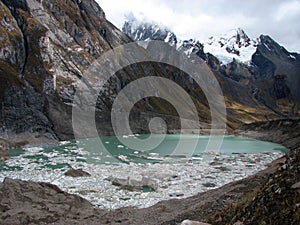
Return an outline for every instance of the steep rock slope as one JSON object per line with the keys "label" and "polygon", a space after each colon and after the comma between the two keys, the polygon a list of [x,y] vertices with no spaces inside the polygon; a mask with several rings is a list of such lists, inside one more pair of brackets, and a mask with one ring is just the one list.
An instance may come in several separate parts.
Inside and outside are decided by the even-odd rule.
{"label": "steep rock slope", "polygon": [[7,130],[18,133],[28,131],[32,132],[36,131],[44,133],[51,137],[69,138],[71,134],[70,107],[75,90],[76,82],[83,76],[84,70],[102,54],[112,48],[130,41],[127,37],[106,20],[104,12],[94,0],[79,1],[71,0],[64,1],[48,0],[44,1],[30,0],[14,1],[2,0],[0,4],[1,15],[0,20],[1,28],[0,51],[0,83],[1,87],[0,94],[1,104],[0,117],[2,132]]}
{"label": "steep rock slope", "polygon": [[[269,36],[261,35],[259,39],[260,41],[256,51],[252,57],[252,62],[255,68],[258,68],[254,74],[256,79],[256,83],[260,91],[260,95],[259,98],[267,99],[269,102],[274,105],[274,109],[284,112],[284,111],[288,111],[294,115],[299,110],[300,96],[299,90],[300,80],[300,55],[296,53],[291,53],[277,43]],[[270,86],[266,85],[268,82]],[[274,102],[272,103],[272,98]]]}

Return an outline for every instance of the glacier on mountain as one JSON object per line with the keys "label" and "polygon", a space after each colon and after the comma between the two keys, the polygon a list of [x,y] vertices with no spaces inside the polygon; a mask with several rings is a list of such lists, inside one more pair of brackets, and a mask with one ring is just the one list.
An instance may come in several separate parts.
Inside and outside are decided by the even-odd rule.
{"label": "glacier on mountain", "polygon": [[138,41],[159,40],[164,41],[168,43],[173,46],[176,45],[177,50],[182,50],[185,54],[189,55],[193,53],[197,53],[200,47],[206,53],[211,53],[219,59],[222,64],[226,65],[234,60],[234,59],[240,62],[248,64],[251,60],[252,55],[255,53],[257,45],[259,42],[259,40],[250,39],[248,36],[241,28],[229,30],[229,31],[221,35],[213,37],[209,37],[207,41],[201,41],[194,39],[182,40],[175,35],[171,30],[164,26],[156,23],[152,21],[144,21],[139,20],[132,15],[134,14],[130,14],[124,17],[126,20],[122,28],[123,32],[129,35],[133,40]]}

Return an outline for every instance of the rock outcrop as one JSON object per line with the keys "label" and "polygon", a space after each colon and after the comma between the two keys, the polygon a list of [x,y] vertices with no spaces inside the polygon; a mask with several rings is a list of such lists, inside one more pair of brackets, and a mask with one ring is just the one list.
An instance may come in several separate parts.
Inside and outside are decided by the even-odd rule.
{"label": "rock outcrop", "polygon": [[94,224],[96,221],[96,213],[98,217],[101,215],[100,211],[96,212],[88,201],[80,197],[66,193],[61,190],[56,186],[48,183],[37,183],[30,181],[13,180],[13,179],[6,178],[0,185],[0,224],[13,224],[17,225],[26,224],[50,224],[54,223],[63,224],[81,224],[80,219],[85,218],[94,218]]}

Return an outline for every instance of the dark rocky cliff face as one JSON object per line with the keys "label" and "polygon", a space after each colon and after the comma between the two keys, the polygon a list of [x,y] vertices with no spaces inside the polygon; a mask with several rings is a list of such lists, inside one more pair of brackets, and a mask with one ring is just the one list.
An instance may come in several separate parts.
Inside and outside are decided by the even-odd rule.
{"label": "dark rocky cliff face", "polygon": [[[266,99],[263,101],[269,101],[271,106],[273,103],[273,108],[280,111],[285,111],[289,108],[289,113],[296,114],[299,109],[300,95],[299,91],[300,79],[300,55],[296,53],[291,53],[277,43],[271,38],[269,36],[261,35],[260,38],[260,42],[255,53],[252,57],[252,61],[256,70],[255,76],[260,90],[261,94],[260,98]],[[269,86],[264,84],[269,83]]]}
{"label": "dark rocky cliff face", "polygon": [[0,94],[1,103],[0,118],[2,131],[8,129],[14,132],[36,131],[44,132],[53,137],[67,138],[71,134],[70,120],[70,106],[76,83],[82,76],[85,69],[100,55],[112,48],[130,40],[106,20],[104,12],[95,1],[90,0],[82,1],[64,1],[48,0],[44,1],[30,0],[12,1],[2,0],[0,4],[0,27],[1,31],[0,48],[0,83],[1,87]]}

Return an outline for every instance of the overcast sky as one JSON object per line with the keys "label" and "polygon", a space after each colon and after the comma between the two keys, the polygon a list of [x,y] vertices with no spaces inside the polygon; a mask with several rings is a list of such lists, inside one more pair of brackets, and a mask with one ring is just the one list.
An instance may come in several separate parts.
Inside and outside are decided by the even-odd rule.
{"label": "overcast sky", "polygon": [[204,42],[210,36],[222,34],[229,30],[240,27],[252,38],[256,38],[261,34],[265,34],[269,35],[280,44],[284,46],[290,51],[300,52],[300,0],[200,0],[96,0],[105,11],[107,19],[120,28],[124,20],[124,15],[132,12],[137,18],[151,20],[169,27],[180,39],[194,38]]}

